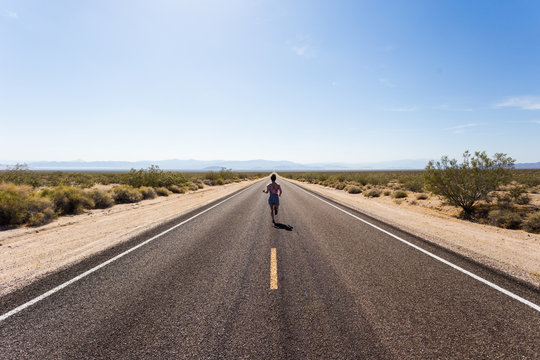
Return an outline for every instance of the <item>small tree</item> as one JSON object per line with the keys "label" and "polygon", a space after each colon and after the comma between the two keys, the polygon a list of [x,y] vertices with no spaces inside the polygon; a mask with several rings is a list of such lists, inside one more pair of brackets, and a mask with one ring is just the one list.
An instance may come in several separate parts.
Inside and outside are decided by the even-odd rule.
{"label": "small tree", "polygon": [[488,198],[489,193],[497,189],[501,185],[510,182],[511,178],[511,174],[510,169],[513,168],[515,160],[505,154],[496,153],[492,159],[484,152],[475,152],[473,157],[467,150],[463,155],[463,160],[460,164],[456,159],[450,159],[444,155],[439,162],[430,161],[426,167],[424,177],[427,186],[429,190],[446,198],[450,204],[462,208],[462,217],[470,219],[474,211],[474,207],[479,200]]}

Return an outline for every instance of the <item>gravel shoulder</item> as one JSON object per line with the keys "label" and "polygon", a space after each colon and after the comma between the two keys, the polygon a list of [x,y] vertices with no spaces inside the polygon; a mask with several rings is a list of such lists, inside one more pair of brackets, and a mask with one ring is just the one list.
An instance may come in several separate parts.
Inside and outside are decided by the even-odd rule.
{"label": "gravel shoulder", "polygon": [[141,233],[179,216],[250,185],[261,180],[254,180],[206,188],[199,191],[142,201],[138,203],[117,205],[105,210],[92,210],[80,215],[61,217],[49,224],[39,227],[24,227],[10,230],[0,231],[0,297],[23,287],[49,274],[70,266],[92,255],[124,242]]}
{"label": "gravel shoulder", "polygon": [[285,180],[294,183],[321,195],[343,204],[445,248],[492,268],[499,270],[540,290],[540,235],[528,233],[521,230],[508,230],[486,225],[473,223],[456,218],[435,210],[419,206],[414,206],[403,203],[398,205],[388,197],[372,198],[367,198],[359,194],[353,194],[320,185],[306,183],[289,179]]}

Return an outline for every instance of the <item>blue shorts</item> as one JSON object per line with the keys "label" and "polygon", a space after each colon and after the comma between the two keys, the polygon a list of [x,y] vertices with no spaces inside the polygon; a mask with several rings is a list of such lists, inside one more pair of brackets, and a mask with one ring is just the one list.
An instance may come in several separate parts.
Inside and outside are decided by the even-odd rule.
{"label": "blue shorts", "polygon": [[279,196],[276,194],[270,194],[268,201],[269,205],[274,205],[279,206]]}

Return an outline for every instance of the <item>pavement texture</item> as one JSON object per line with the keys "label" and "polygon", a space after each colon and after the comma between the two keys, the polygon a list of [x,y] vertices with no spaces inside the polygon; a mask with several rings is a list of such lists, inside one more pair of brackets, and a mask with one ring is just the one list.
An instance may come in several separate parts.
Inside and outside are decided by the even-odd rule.
{"label": "pavement texture", "polygon": [[[439,359],[443,358],[540,359],[540,312],[450,267],[332,207],[280,178],[283,191],[277,224],[272,224],[263,182],[257,183],[227,201],[22,311],[0,322],[0,359],[316,359]],[[540,304],[540,293],[485,268],[352,210],[347,210],[536,304]],[[0,300],[0,314],[4,313],[126,249],[116,248]],[[270,289],[271,248],[276,248],[278,289]],[[187,214],[166,226],[184,221],[194,214]],[[142,236],[124,247],[143,241]],[[150,238],[163,228],[145,235]]]}

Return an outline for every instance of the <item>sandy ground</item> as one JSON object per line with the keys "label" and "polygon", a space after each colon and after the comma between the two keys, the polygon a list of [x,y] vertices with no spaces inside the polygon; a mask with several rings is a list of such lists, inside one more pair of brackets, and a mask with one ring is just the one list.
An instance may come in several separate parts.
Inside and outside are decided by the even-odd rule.
{"label": "sandy ground", "polygon": [[80,215],[61,217],[49,224],[35,228],[24,227],[0,232],[0,296],[7,294],[59,269],[67,267],[89,256],[125,241],[151,228],[229,194],[239,189],[246,187],[259,180],[253,180],[213,187],[208,187],[198,191],[184,194],[175,194],[168,197],[162,197],[133,204],[116,205],[108,209],[100,210],[92,210]]}
{"label": "sandy ground", "polygon": [[356,209],[363,213],[383,221],[484,264],[502,271],[514,277],[524,281],[540,289],[540,235],[528,233],[521,230],[510,230],[464,221],[448,215],[448,211],[438,211],[441,207],[433,205],[433,201],[426,201],[425,206],[412,205],[403,200],[400,204],[388,196],[382,196],[378,198],[367,198],[360,194],[350,194],[346,192],[318,185],[289,180],[322,195]]}

